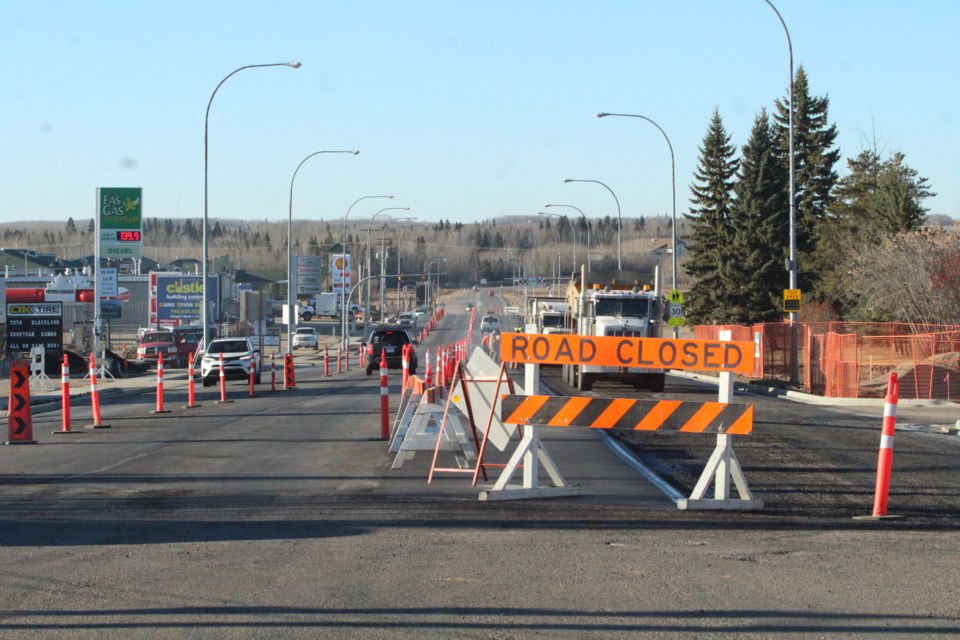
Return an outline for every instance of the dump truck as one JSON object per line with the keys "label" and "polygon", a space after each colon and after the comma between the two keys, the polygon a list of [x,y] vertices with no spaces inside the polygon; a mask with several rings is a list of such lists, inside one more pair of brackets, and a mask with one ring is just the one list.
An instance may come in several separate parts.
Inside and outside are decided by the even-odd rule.
{"label": "dump truck", "polygon": [[[621,284],[614,282],[588,282],[588,274],[582,272],[580,278],[571,282],[566,292],[567,326],[571,333],[584,336],[621,336],[647,338],[660,338],[664,322],[664,301],[651,285]],[[646,388],[659,393],[664,390],[666,370],[659,368],[634,368],[591,365],[563,365],[563,378],[566,383],[582,391],[590,391],[596,381],[605,380],[621,381],[639,388]]]}
{"label": "dump truck", "polygon": [[525,323],[527,332],[548,334],[567,333],[571,331],[566,327],[565,315],[567,307],[565,298],[559,297],[532,297],[528,301]]}

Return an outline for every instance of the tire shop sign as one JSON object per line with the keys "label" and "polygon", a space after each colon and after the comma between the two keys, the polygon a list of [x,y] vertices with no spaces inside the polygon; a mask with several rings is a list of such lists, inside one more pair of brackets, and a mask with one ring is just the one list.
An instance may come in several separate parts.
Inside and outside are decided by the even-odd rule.
{"label": "tire shop sign", "polygon": [[63,352],[63,334],[62,303],[55,302],[45,303],[6,303],[7,319],[7,354],[29,351],[36,346],[43,346],[47,351]]}

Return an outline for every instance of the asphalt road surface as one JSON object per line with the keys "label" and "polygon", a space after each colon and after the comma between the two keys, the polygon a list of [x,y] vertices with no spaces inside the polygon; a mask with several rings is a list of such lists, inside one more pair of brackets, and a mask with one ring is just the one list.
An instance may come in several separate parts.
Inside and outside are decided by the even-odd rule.
{"label": "asphalt road surface", "polygon": [[[864,522],[851,519],[870,510],[879,432],[879,418],[757,396],[755,432],[735,445],[753,492],[767,504],[757,513],[683,512],[616,461],[586,471],[567,455],[564,475],[585,489],[580,498],[482,503],[466,478],[449,476],[426,484],[429,456],[419,454],[397,472],[379,435],[379,382],[354,365],[350,373],[324,378],[321,366],[300,366],[296,389],[247,397],[244,384],[229,384],[230,404],[218,404],[212,388],[200,392],[202,407],[187,411],[183,389],[171,384],[165,415],[152,414],[153,396],[130,393],[110,398],[102,410],[112,429],[57,436],[59,412],[34,415],[36,445],[0,447],[0,638],[586,638],[946,638],[960,635],[957,438],[905,430],[897,434],[890,512],[907,516],[898,521]],[[629,443],[680,492],[688,492],[713,443],[658,436]],[[463,337],[468,316],[451,302],[451,314],[420,349]],[[586,429],[547,440],[547,447],[597,451],[599,436]],[[672,377],[663,396],[709,399],[716,389]],[[598,384],[597,395],[636,391]],[[76,424],[89,422],[89,409],[74,408]],[[399,373],[390,371],[391,391],[397,392]],[[462,294],[462,301],[480,299],[484,291]]]}

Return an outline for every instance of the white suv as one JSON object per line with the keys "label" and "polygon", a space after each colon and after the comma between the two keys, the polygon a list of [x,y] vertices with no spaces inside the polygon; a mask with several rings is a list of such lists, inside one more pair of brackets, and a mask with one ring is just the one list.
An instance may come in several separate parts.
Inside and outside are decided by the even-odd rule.
{"label": "white suv", "polygon": [[293,336],[293,348],[309,348],[318,349],[318,336],[315,328],[311,327],[300,327],[302,328],[297,328]]}
{"label": "white suv", "polygon": [[219,370],[220,356],[223,356],[224,374],[226,379],[249,379],[250,373],[254,371],[254,380],[257,385],[261,382],[261,367],[260,354],[245,337],[230,337],[212,340],[208,349],[204,353],[201,362],[201,373],[202,383],[204,387],[215,384],[219,378]]}
{"label": "white suv", "polygon": [[480,328],[482,333],[493,332],[500,332],[500,325],[498,317],[494,315],[485,315],[481,321]]}

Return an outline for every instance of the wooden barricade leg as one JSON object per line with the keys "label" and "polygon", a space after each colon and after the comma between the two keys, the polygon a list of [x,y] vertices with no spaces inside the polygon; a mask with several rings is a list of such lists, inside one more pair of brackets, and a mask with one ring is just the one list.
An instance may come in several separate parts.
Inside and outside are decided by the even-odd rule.
{"label": "wooden barricade leg", "polygon": [[[741,509],[746,510],[763,508],[763,500],[753,498],[744,474],[733,449],[730,435],[720,434],[717,438],[717,445],[710,458],[689,499],[682,499],[677,502],[677,507],[682,510],[701,509]],[[740,494],[740,499],[731,499],[731,478]],[[705,498],[711,483],[715,484],[714,499]]]}
{"label": "wooden barricade leg", "polygon": [[[480,455],[481,446],[470,403],[466,380],[462,367],[459,363],[454,372],[450,384],[438,433],[427,481],[428,484],[432,483],[433,476],[437,472],[470,473],[474,474],[477,469],[482,469],[482,459]],[[468,409],[467,416],[477,461],[476,466],[466,468],[458,463],[458,468],[437,467],[437,461],[445,439],[452,435],[448,432],[450,425],[450,410],[453,400],[458,389],[458,384]],[[459,434],[452,433],[454,438]],[[487,473],[483,471],[485,478]]]}
{"label": "wooden barricade leg", "polygon": [[[577,496],[580,492],[580,486],[567,484],[556,465],[540,441],[538,425],[528,425],[519,444],[492,489],[481,491],[478,498],[482,501]],[[534,395],[539,394],[539,364],[527,364],[525,371],[525,394]],[[549,487],[539,485],[539,473],[541,465],[555,485]],[[522,462],[523,483],[519,486],[509,484],[516,473],[521,467]],[[501,363],[501,375],[505,374],[505,366]]]}
{"label": "wooden barricade leg", "polygon": [[[763,508],[763,501],[753,498],[741,467],[733,450],[731,436],[724,434],[718,434],[716,447],[710,457],[689,499],[677,500],[677,508],[682,510],[699,509],[737,509],[746,510]],[[733,373],[723,372],[719,376],[718,400],[722,403],[731,403],[734,394]],[[739,493],[740,499],[731,499],[730,483],[731,477]],[[705,497],[711,483],[715,483],[715,491],[713,500]],[[721,331],[720,340],[730,340],[731,336],[729,331]]]}

